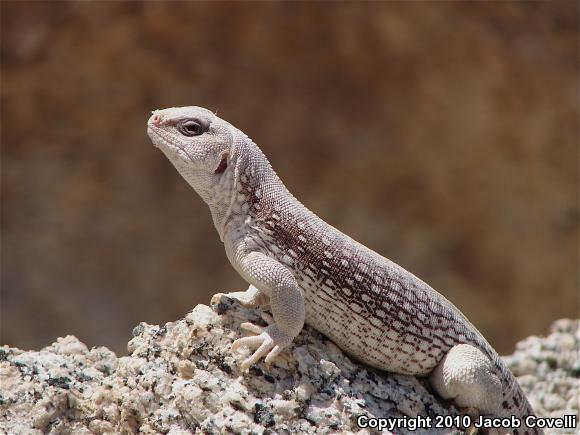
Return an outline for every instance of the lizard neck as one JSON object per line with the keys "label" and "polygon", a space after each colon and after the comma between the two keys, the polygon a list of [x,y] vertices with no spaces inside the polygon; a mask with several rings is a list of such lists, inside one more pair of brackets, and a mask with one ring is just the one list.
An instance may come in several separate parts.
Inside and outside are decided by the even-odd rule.
{"label": "lizard neck", "polygon": [[240,132],[236,135],[228,161],[232,169],[226,171],[212,190],[209,195],[202,195],[210,210],[214,224],[222,242],[229,232],[233,232],[242,227],[260,206],[262,200],[266,193],[277,192],[281,193],[287,190],[260,149],[244,133]]}

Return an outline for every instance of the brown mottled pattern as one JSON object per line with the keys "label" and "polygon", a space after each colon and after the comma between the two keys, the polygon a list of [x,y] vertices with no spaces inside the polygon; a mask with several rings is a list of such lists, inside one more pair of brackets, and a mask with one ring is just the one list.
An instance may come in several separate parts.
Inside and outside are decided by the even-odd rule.
{"label": "brown mottled pattern", "polygon": [[401,267],[345,235],[316,216],[293,197],[276,177],[254,180],[247,176],[240,180],[240,192],[251,206],[248,212],[253,230],[248,235],[261,251],[292,267],[306,300],[306,322],[325,334],[345,351],[366,363],[377,368],[410,375],[427,375],[438,363],[449,349],[460,343],[470,344],[482,350],[493,362],[496,374],[503,384],[505,414],[530,415],[534,412],[512,374],[485,339],[457,308],[425,283]]}

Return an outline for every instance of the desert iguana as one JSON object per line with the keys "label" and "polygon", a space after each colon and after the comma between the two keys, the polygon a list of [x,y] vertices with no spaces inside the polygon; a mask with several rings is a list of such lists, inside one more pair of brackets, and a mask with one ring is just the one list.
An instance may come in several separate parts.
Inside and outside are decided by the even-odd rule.
{"label": "desert iguana", "polygon": [[377,368],[402,374],[428,376],[432,387],[445,399],[453,399],[457,405],[488,415],[501,417],[534,415],[532,409],[514,377],[482,335],[450,301],[408,271],[340,232],[310,211],[287,190],[260,149],[247,135],[206,109],[198,107],[181,107],[154,111],[148,122],[148,134],[185,179],[209,206],[214,224],[225,247],[227,256],[235,269],[250,285],[247,291],[227,294],[250,308],[270,303],[272,317],[267,328],[247,323],[241,326],[257,335],[236,339],[231,349],[247,346],[258,349],[240,365],[243,372],[263,357],[268,364],[299,334],[305,322],[323,333],[354,358]]}

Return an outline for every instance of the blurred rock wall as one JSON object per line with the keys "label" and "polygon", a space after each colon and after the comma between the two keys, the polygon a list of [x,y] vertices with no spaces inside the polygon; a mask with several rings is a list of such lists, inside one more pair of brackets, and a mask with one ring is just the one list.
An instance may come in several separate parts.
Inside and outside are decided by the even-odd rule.
{"label": "blurred rock wall", "polygon": [[32,349],[51,343],[56,336],[74,334],[89,345],[102,344],[122,352],[134,324],[163,322],[181,317],[197,303],[208,303],[210,295],[200,290],[230,291],[246,288],[227,261],[207,209],[146,136],[145,123],[151,109],[185,105],[205,105],[246,132],[260,145],[292,192],[325,220],[420,276],[459,306],[501,352],[511,352],[516,340],[543,331],[555,318],[578,317],[578,4],[572,1],[502,2],[238,3],[167,2],[12,2],[1,2],[2,96],[2,343]]}

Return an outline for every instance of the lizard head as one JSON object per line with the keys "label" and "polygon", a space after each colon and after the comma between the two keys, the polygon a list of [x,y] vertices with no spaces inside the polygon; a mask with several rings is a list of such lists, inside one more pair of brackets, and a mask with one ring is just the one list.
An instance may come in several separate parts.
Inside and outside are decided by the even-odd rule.
{"label": "lizard head", "polygon": [[253,191],[260,185],[279,185],[278,190],[273,188],[261,189],[270,192],[281,191],[284,187],[261,151],[249,137],[229,123],[221,119],[209,110],[199,107],[189,107],[171,108],[154,111],[148,121],[147,130],[153,144],[162,151],[182,176],[209,206],[218,232],[223,236],[225,226],[231,217],[248,205],[249,198],[245,198],[241,188],[243,183]]}
{"label": "lizard head", "polygon": [[216,116],[208,110],[200,107],[189,107],[171,108],[154,111],[148,122],[148,134],[156,147],[160,148],[174,165],[185,165],[192,170],[211,174],[222,173],[227,167],[227,159],[233,140],[232,129],[231,125]]}
{"label": "lizard head", "polygon": [[219,118],[210,111],[200,107],[191,106],[189,107],[171,108],[154,111],[148,121],[147,130],[153,144],[161,150],[186,180],[204,199],[211,194],[211,190],[219,183],[221,178],[231,169],[231,152],[235,138],[236,129],[228,123]]}

